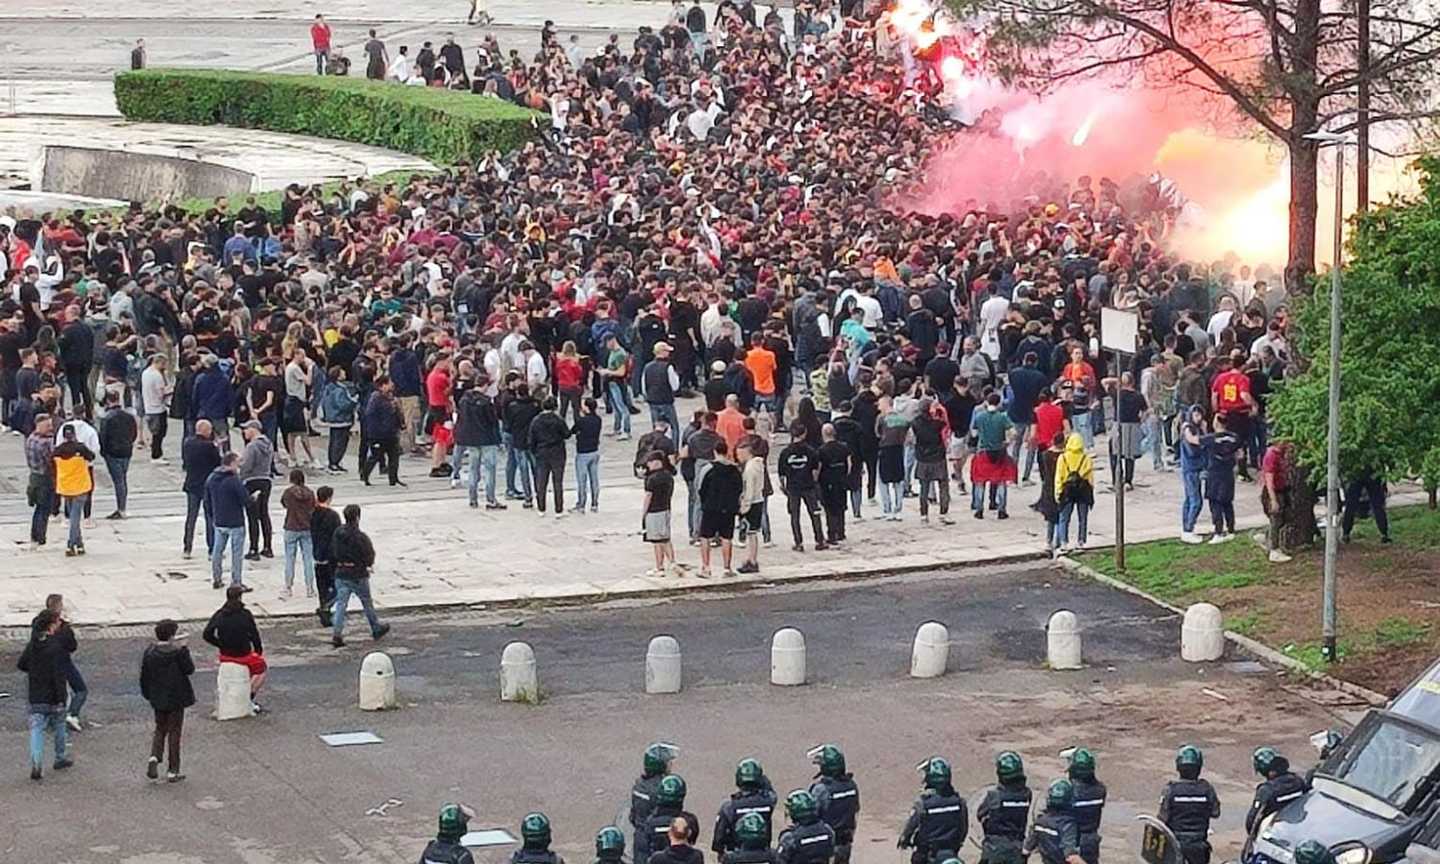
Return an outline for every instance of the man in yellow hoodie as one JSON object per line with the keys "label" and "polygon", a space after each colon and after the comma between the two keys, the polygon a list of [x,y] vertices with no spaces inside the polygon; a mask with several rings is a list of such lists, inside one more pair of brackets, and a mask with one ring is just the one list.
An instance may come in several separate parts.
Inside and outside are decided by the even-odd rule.
{"label": "man in yellow hoodie", "polygon": [[[1094,503],[1094,469],[1092,457],[1086,452],[1083,437],[1077,433],[1071,433],[1067,439],[1064,453],[1058,457],[1056,465],[1054,494],[1060,509],[1057,532],[1057,547],[1062,554],[1083,548],[1088,532],[1088,514]],[[1069,526],[1072,514],[1078,515],[1077,544],[1069,544]]]}
{"label": "man in yellow hoodie", "polygon": [[71,557],[85,553],[81,529],[86,498],[93,489],[93,481],[88,466],[97,457],[89,448],[77,441],[76,429],[68,424],[62,429],[63,441],[53,452],[55,467],[55,491],[62,499],[64,509],[69,519],[69,531],[65,555]]}

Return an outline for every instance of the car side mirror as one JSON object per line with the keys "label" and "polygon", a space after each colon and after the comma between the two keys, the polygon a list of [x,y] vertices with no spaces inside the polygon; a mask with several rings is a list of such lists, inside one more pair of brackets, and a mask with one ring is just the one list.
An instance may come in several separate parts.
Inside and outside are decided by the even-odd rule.
{"label": "car side mirror", "polygon": [[1406,849],[1405,857],[1412,864],[1440,864],[1440,850],[1412,843]]}

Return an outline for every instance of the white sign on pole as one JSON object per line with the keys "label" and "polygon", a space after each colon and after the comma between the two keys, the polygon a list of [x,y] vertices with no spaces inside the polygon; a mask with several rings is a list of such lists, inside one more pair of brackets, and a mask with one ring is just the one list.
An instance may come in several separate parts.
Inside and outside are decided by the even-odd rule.
{"label": "white sign on pole", "polygon": [[1129,354],[1135,353],[1138,340],[1139,316],[1136,312],[1103,307],[1101,311],[1101,344],[1103,349]]}

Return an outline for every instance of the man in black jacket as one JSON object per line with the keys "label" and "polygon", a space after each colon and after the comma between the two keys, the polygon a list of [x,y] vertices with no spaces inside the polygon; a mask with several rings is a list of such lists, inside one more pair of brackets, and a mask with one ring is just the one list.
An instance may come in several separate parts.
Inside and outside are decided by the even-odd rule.
{"label": "man in black jacket", "polygon": [[116,501],[116,509],[107,518],[113,520],[124,519],[128,494],[128,470],[138,432],[138,423],[133,415],[121,407],[119,393],[111,390],[106,392],[104,400],[104,411],[99,419],[100,454],[104,461],[111,479]]}
{"label": "man in black jacket", "polygon": [[321,626],[327,628],[332,627],[332,611],[336,594],[334,578],[335,570],[332,548],[333,535],[340,526],[340,518],[330,504],[333,497],[333,489],[327,485],[316,488],[316,506],[311,515],[310,527],[315,561],[315,574],[318,597],[317,613]]}
{"label": "man in black jacket", "polygon": [[188,647],[173,641],[179,627],[174,620],[164,619],[155,626],[156,642],[146,648],[141,661],[140,687],[143,697],[150,703],[155,715],[151,754],[147,762],[146,776],[152,780],[158,779],[158,766],[168,747],[167,780],[172,783],[185,779],[180,770],[180,744],[185,709],[194,705],[196,700],[190,678],[195,669]]}
{"label": "man in black jacket", "polygon": [[477,378],[475,386],[467,389],[457,405],[457,424],[455,432],[455,446],[460,459],[468,457],[470,468],[468,482],[470,508],[478,508],[478,490],[481,470],[486,474],[486,510],[502,510],[506,507],[498,501],[496,495],[496,471],[501,435],[499,414],[495,404],[487,392],[490,386],[490,379],[482,374]]}
{"label": "man in black jacket", "polygon": [[76,303],[65,308],[65,324],[59,335],[58,341],[61,362],[65,372],[66,381],[71,394],[72,410],[88,419],[92,416],[93,403],[89,385],[89,372],[94,360],[94,333],[81,316],[81,307]]}
{"label": "man in black jacket", "polygon": [[53,729],[55,758],[54,770],[64,770],[74,763],[66,756],[67,728],[65,720],[68,692],[62,661],[76,648],[74,634],[67,629],[62,630],[62,619],[52,611],[48,609],[41,611],[32,624],[32,635],[17,663],[17,668],[27,674],[29,714],[28,718],[31,772],[31,780],[41,780],[45,732]]}
{"label": "man in black jacket", "polygon": [[361,480],[368,486],[370,473],[383,457],[387,463],[390,486],[406,486],[398,477],[400,450],[400,435],[403,419],[397,400],[393,397],[394,385],[388,376],[381,375],[375,379],[375,390],[370,396],[364,409],[363,436],[367,448],[363,451],[360,469]]}
{"label": "man in black jacket", "polygon": [[214,441],[211,423],[207,420],[198,420],[195,427],[195,434],[182,443],[182,465],[184,473],[182,488],[188,498],[183,538],[183,555],[187,560],[192,556],[194,530],[203,506],[205,524],[204,533],[207,550],[207,560],[213,557],[213,520],[212,513],[205,495],[205,484],[211,473],[221,465],[221,454]]}
{"label": "man in black jacket", "polygon": [[375,562],[375,551],[369,536],[360,530],[361,507],[352,503],[343,509],[344,523],[333,535],[330,550],[335,569],[336,599],[333,618],[332,643],[336,648],[344,647],[343,635],[347,604],[352,594],[360,599],[374,639],[381,639],[390,629],[390,625],[381,623],[375,613],[369,587],[370,572]]}
{"label": "man in black jacket", "polygon": [[534,461],[530,441],[530,431],[531,423],[539,413],[541,407],[522,381],[516,384],[515,395],[506,402],[502,414],[504,432],[509,433],[511,446],[510,458],[507,463],[507,483],[511,475],[517,475],[523,491],[523,509],[531,509],[533,502]]}
{"label": "man in black jacket", "polygon": [[554,511],[556,520],[564,517],[563,482],[566,460],[566,440],[571,434],[569,427],[557,412],[558,402],[553,397],[545,399],[542,412],[531,421],[528,434],[530,448],[533,455],[536,486],[536,495],[538,510],[543,515],[546,510],[545,500],[548,487],[553,480]]}
{"label": "man in black jacket", "polygon": [[263,645],[253,615],[243,604],[244,586],[232,585],[227,588],[225,604],[210,617],[202,633],[203,640],[219,650],[218,662],[238,664],[246,667],[250,677],[251,713],[258,714],[265,712],[255,698],[265,680],[268,667],[263,654]]}

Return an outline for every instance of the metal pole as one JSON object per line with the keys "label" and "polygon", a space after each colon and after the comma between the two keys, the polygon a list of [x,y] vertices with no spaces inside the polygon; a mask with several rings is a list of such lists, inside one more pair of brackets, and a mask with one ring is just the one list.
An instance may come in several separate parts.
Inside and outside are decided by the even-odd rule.
{"label": "metal pole", "polygon": [[1330,306],[1330,349],[1328,406],[1326,527],[1323,580],[1322,631],[1322,657],[1327,662],[1336,661],[1336,563],[1340,515],[1339,508],[1339,459],[1341,316],[1341,267],[1343,255],[1343,163],[1344,143],[1335,147],[1336,156],[1334,244]]}
{"label": "metal pole", "polygon": [[[1117,387],[1114,403],[1114,425],[1111,431],[1110,441],[1117,455],[1116,466],[1112,480],[1115,492],[1116,517],[1116,540],[1114,548],[1115,565],[1117,572],[1124,573],[1126,568],[1125,557],[1125,517],[1124,499],[1125,485],[1124,481],[1125,461],[1120,432],[1120,379],[1123,374],[1121,353],[1117,350],[1114,354],[1114,370]],[[1103,413],[1103,395],[1101,409]]]}
{"label": "metal pole", "polygon": [[1357,53],[1358,80],[1356,133],[1357,153],[1357,212],[1366,212],[1369,201],[1369,170],[1370,160],[1369,143],[1370,109],[1370,0],[1358,0],[1357,15],[1357,34],[1358,38]]}

